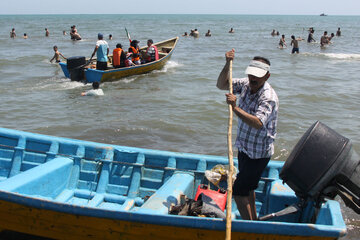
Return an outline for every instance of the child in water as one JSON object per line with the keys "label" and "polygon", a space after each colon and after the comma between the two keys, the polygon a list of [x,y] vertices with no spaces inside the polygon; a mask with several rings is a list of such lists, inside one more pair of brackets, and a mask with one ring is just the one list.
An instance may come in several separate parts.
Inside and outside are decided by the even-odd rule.
{"label": "child in water", "polygon": [[55,58],[57,64],[58,63],[60,62],[60,56],[64,58],[65,60],[66,58],[58,51],[58,47],[56,46],[53,47],[54,53],[55,51],[53,58],[49,61],[52,62]]}

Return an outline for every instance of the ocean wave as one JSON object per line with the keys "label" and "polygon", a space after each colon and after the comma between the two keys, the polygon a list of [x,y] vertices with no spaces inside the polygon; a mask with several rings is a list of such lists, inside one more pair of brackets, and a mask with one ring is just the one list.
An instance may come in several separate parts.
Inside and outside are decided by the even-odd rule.
{"label": "ocean wave", "polygon": [[306,56],[323,57],[331,59],[340,60],[360,60],[360,54],[350,53],[314,53],[304,52],[306,53],[301,53]]}
{"label": "ocean wave", "polygon": [[360,54],[356,54],[340,53],[321,53],[320,55],[326,56],[326,57],[334,59],[338,59],[342,60],[340,59],[346,60],[351,59],[360,60]]}

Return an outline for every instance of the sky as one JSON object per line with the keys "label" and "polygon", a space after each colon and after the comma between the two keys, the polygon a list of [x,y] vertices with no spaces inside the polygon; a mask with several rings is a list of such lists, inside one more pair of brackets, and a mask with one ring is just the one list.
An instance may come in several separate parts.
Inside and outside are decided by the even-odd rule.
{"label": "sky", "polygon": [[192,14],[269,14],[292,15],[318,15],[322,13],[330,15],[360,15],[360,0],[302,0],[298,1],[294,0],[135,0],[131,1],[117,0],[63,0],[59,1],[51,0],[0,0],[0,14],[98,14]]}

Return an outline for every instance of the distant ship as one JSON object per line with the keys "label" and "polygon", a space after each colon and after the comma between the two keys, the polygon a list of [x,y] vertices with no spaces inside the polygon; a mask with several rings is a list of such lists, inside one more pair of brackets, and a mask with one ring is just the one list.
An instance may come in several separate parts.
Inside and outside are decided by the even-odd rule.
{"label": "distant ship", "polygon": [[323,13],[321,14],[319,15],[321,16],[328,16],[324,13]]}

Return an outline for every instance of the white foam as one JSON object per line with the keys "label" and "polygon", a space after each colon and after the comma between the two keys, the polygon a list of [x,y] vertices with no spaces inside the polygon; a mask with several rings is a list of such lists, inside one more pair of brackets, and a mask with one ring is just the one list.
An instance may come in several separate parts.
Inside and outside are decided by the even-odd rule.
{"label": "white foam", "polygon": [[349,60],[353,59],[360,60],[360,54],[355,54],[339,53],[320,53],[320,55],[327,56],[325,57],[336,59],[345,60]]}
{"label": "white foam", "polygon": [[129,83],[135,81],[137,78],[138,77],[128,77],[120,79],[122,81],[120,82]]}
{"label": "white foam", "polygon": [[173,61],[168,61],[163,68],[159,70],[156,70],[153,72],[158,73],[162,73],[166,72],[170,69],[172,69],[182,66],[182,65],[177,62]]}

